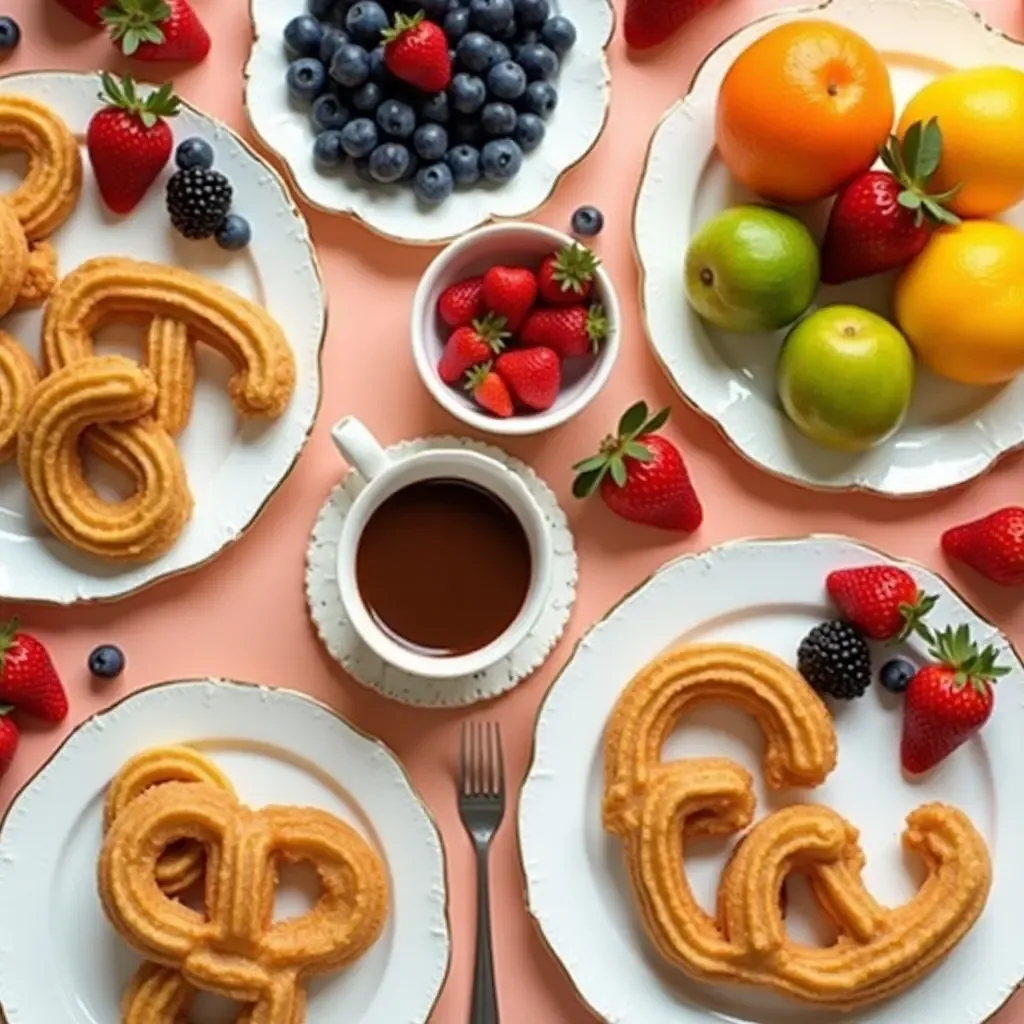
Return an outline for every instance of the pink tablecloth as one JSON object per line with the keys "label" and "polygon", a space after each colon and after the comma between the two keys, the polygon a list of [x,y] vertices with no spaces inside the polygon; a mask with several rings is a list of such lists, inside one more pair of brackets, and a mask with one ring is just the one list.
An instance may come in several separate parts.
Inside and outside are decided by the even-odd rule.
{"label": "pink tablecloth", "polygon": [[[351,222],[309,213],[330,288],[331,324],[325,358],[326,390],[320,422],[298,467],[252,532],[213,565],[116,605],[67,611],[12,608],[51,645],[72,695],[71,725],[129,689],[163,679],[209,674],[291,686],[325,700],[392,746],[406,763],[443,829],[449,854],[455,957],[450,979],[432,1021],[454,1024],[466,1020],[471,973],[473,922],[470,851],[456,814],[450,775],[462,713],[417,712],[375,697],[344,676],[320,648],[307,620],[303,591],[304,553],[313,518],[341,469],[328,439],[328,426],[345,412],[360,415],[384,442],[459,428],[429,400],[415,373],[407,344],[407,316],[413,288],[433,252],[387,244]],[[543,670],[492,708],[508,733],[511,778],[523,778],[537,703],[578,636],[611,604],[669,557],[729,538],[829,531],[853,535],[943,570],[936,539],[943,527],[1019,499],[1022,459],[1010,456],[982,480],[956,492],[912,503],[820,495],[780,483],[753,469],[730,450],[714,429],[676,400],[646,347],[637,304],[637,277],[630,237],[631,205],[649,135],[664,109],[684,91],[700,58],[726,34],[777,4],[760,0],[724,0],[718,9],[699,18],[667,49],[648,61],[630,61],[619,38],[612,44],[613,104],[607,131],[591,157],[565,181],[539,220],[563,228],[576,204],[596,203],[608,219],[598,247],[622,294],[625,327],[622,359],[607,390],[576,422],[550,436],[514,441],[507,447],[536,467],[561,496],[575,530],[581,559],[579,600],[567,636]],[[570,462],[586,454],[630,402],[640,397],[674,408],[670,434],[683,445],[706,506],[706,524],[698,535],[685,540],[621,526],[598,503],[585,508],[570,498]],[[593,1020],[544,948],[523,908],[522,884],[511,814],[495,850],[496,952],[504,1021],[582,1024]],[[241,73],[251,39],[246,0],[194,0],[216,42],[207,64],[175,79],[184,96],[242,130]],[[5,69],[116,67],[103,38],[95,39],[48,0],[9,0],[1,6],[21,22],[25,40]],[[971,579],[962,588],[982,612],[1022,643],[1024,618],[1020,597]],[[14,768],[0,783],[0,811],[63,737],[60,731],[28,734]],[[127,652],[131,670],[108,689],[92,688],[84,664],[90,648],[102,640],[121,644]],[[1024,38],[1021,0],[979,0],[991,21]],[[1024,1023],[1024,998],[999,1016],[999,1024]]]}

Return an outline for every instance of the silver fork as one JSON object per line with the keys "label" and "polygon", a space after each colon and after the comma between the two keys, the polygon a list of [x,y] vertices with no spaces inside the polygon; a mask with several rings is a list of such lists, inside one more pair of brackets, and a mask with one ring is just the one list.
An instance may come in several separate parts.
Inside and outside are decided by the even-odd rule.
{"label": "silver fork", "polygon": [[458,787],[458,802],[460,817],[473,843],[477,865],[477,932],[474,976],[469,1024],[499,1024],[499,1018],[494,971],[490,914],[489,870],[489,854],[491,843],[502,822],[505,808],[505,779],[500,726],[496,723],[463,723],[461,736]]}

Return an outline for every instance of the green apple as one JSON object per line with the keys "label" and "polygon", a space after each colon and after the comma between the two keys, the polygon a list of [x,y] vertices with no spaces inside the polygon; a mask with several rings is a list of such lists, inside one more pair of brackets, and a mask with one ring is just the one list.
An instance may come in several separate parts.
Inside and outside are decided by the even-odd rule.
{"label": "green apple", "polygon": [[803,434],[824,445],[846,451],[868,450],[892,435],[900,426],[911,400],[915,373],[914,357],[905,338],[895,326],[874,313],[855,306],[835,305],[817,310],[791,329],[783,344],[777,367],[777,387],[782,404],[789,418]]}
{"label": "green apple", "polygon": [[782,211],[764,206],[747,205],[729,208],[705,223],[692,239],[685,258],[685,291],[690,305],[704,319],[723,330],[735,333],[769,332],[788,326],[808,309],[819,287],[819,251],[810,233],[800,220]]}

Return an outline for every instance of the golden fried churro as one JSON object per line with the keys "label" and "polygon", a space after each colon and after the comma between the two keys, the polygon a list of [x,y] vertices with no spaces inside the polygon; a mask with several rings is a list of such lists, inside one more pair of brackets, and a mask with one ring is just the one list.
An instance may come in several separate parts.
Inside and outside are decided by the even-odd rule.
{"label": "golden fried churro", "polygon": [[[98,871],[100,898],[108,919],[125,941],[149,960],[179,972],[187,983],[249,1006],[250,1024],[295,1024],[302,1019],[303,983],[310,976],[335,971],[362,955],[379,937],[389,908],[385,869],[376,852],[349,826],[325,812],[311,808],[269,807],[253,811],[239,804],[231,794],[204,783],[174,782],[152,788],[129,803],[114,821],[103,844]],[[166,848],[184,839],[202,843],[207,851],[205,916],[169,898],[159,887],[155,869]],[[272,920],[278,861],[304,861],[317,870],[322,894],[313,909],[302,916],[278,922]],[[166,976],[155,985],[172,1006],[179,997]]]}
{"label": "golden fried churro", "polygon": [[279,325],[264,309],[224,287],[180,268],[119,258],[96,258],[83,264],[61,280],[46,309],[43,328],[43,349],[48,370],[57,369],[93,355],[93,335],[101,326],[116,321],[142,321],[148,326],[155,316],[184,324],[191,338],[210,345],[228,359],[236,371],[229,384],[229,394],[241,416],[277,418],[291,399],[295,384],[295,359]]}
{"label": "golden fried churro", "polygon": [[[23,416],[19,434],[18,465],[37,511],[53,533],[75,548],[112,560],[149,561],[165,553],[182,531],[193,509],[181,459],[171,437],[150,416],[157,402],[156,385],[151,375],[133,362],[120,356],[101,356],[70,364],[45,378],[33,392]],[[122,501],[104,501],[85,479],[79,446],[84,431],[92,430],[92,447],[129,474],[136,488],[132,496]]]}
{"label": "golden fried churro", "polygon": [[[697,835],[733,835],[750,825],[756,808],[752,778],[742,767],[722,757],[660,761],[663,744],[686,708],[716,700],[754,715],[766,737],[764,768],[767,784],[775,789],[821,785],[836,763],[834,726],[823,703],[796,672],[768,653],[740,645],[705,644],[687,646],[655,659],[634,678],[620,698],[606,727],[603,819],[606,830],[622,838],[631,883],[647,933],[661,954],[691,977],[702,981],[756,984],[804,1001],[850,1010],[892,995],[920,978],[961,940],[980,915],[989,891],[991,872],[986,845],[965,815],[952,808],[932,803],[911,813],[903,845],[921,855],[927,875],[918,893],[900,908],[884,908],[873,899],[860,881],[864,858],[855,828],[827,807],[800,805],[768,815],[739,843],[720,880],[716,916],[708,915],[695,899],[682,869],[687,840]],[[812,892],[839,932],[838,943],[822,950],[797,944],[787,937],[780,905],[786,877],[795,871],[808,875]]]}
{"label": "golden fried churro", "polygon": [[8,461],[16,454],[17,436],[23,413],[32,392],[39,380],[39,373],[32,359],[16,340],[5,332],[0,331],[0,463]]}
{"label": "golden fried churro", "polygon": [[158,395],[156,410],[156,421],[173,436],[178,436],[188,424],[191,416],[196,378],[196,361],[195,344],[189,337],[187,325],[178,321],[157,316],[151,322],[147,336],[146,363],[157,383]]}

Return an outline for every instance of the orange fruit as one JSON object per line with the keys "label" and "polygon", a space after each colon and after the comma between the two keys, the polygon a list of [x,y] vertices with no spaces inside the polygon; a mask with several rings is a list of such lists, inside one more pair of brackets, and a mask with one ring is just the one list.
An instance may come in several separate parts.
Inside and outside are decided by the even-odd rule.
{"label": "orange fruit", "polygon": [[892,129],[895,111],[888,71],[880,55],[861,36],[841,26],[822,20],[797,20],[766,33],[739,55],[727,72],[719,91],[716,121],[716,141],[721,158],[736,179],[759,196],[778,203],[803,203],[822,199],[837,192],[844,183],[873,164]]}

